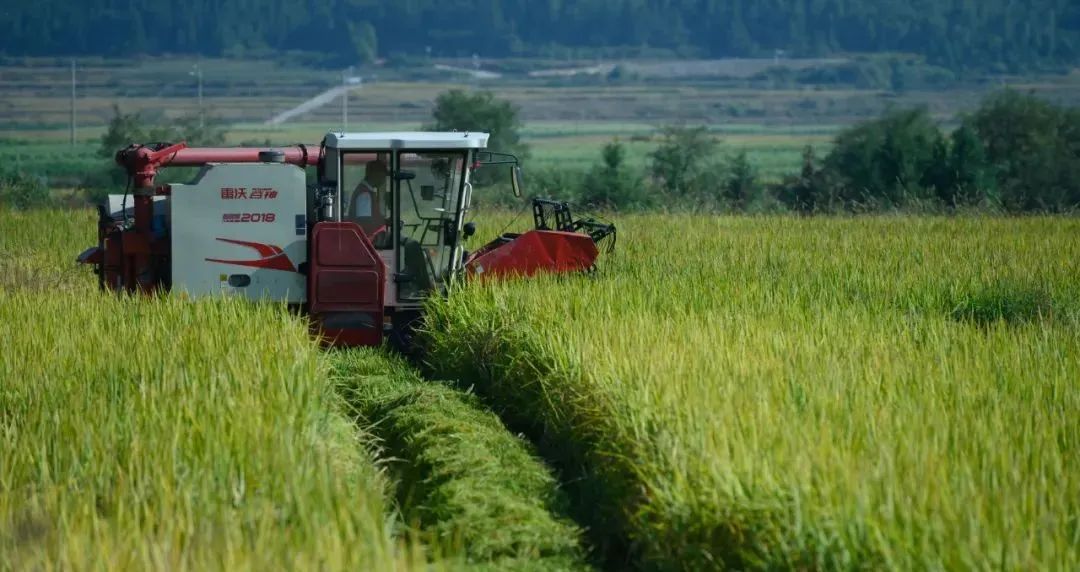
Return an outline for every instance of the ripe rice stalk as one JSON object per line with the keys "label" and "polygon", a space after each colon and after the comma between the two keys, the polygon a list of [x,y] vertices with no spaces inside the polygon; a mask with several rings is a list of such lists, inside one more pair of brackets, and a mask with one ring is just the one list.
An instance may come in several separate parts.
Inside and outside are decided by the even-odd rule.
{"label": "ripe rice stalk", "polygon": [[93,240],[94,218],[83,212],[42,211],[0,214],[0,352],[0,569],[278,569],[282,568],[403,569],[425,564],[423,556],[394,536],[393,509],[387,501],[388,482],[374,455],[370,435],[349,420],[303,321],[280,306],[229,300],[188,301],[169,297],[142,298],[99,293],[89,271],[74,272],[74,255]]}
{"label": "ripe rice stalk", "polygon": [[1076,533],[1080,504],[1080,220],[1059,218],[1028,219],[883,217],[850,219],[728,218],[653,215],[620,218],[620,250],[593,276],[472,284],[431,305],[427,336],[432,370],[471,385],[511,426],[526,430],[564,474],[576,504],[594,519],[585,522],[611,546],[622,546],[642,567],[663,569],[768,568],[941,568],[1068,569],[1080,556]]}

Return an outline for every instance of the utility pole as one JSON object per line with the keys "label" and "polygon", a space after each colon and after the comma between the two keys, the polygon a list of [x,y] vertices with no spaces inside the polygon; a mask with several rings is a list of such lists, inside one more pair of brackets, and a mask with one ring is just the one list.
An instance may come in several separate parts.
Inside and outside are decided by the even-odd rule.
{"label": "utility pole", "polygon": [[354,67],[351,66],[342,72],[342,131],[344,132],[348,130],[348,111],[349,87]]}
{"label": "utility pole", "polygon": [[203,78],[201,66],[198,62],[193,65],[192,71],[188,74],[195,77],[197,82],[197,99],[199,126],[200,130],[204,129],[203,95]]}
{"label": "utility pole", "polygon": [[77,119],[76,114],[76,63],[73,58],[70,63],[71,81],[70,114],[70,145],[75,147],[76,141],[76,123]]}

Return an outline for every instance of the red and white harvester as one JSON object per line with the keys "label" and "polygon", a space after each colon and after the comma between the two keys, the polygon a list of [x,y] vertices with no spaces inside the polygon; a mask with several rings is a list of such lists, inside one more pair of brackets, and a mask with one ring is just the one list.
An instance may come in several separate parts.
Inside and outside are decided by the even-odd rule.
{"label": "red and white harvester", "polygon": [[[614,234],[614,227],[591,220],[574,220],[566,203],[533,199],[535,229],[523,234],[505,234],[469,255],[463,246],[476,227],[466,222],[473,196],[472,174],[481,167],[509,166],[513,191],[520,197],[520,169],[514,156],[486,151],[487,133],[392,132],[388,133],[328,133],[321,145],[284,148],[192,148],[179,144],[132,145],[116,153],[116,161],[129,175],[128,189],[99,208],[99,243],[81,254],[78,261],[93,265],[103,289],[143,293],[175,291],[192,298],[221,295],[284,302],[309,314],[313,329],[325,343],[344,346],[380,345],[385,334],[404,335],[419,315],[426,297],[443,294],[456,277],[526,276],[541,272],[575,272],[592,268],[599,253],[597,243]],[[184,184],[158,184],[154,179],[163,167],[201,167],[192,181]]]}

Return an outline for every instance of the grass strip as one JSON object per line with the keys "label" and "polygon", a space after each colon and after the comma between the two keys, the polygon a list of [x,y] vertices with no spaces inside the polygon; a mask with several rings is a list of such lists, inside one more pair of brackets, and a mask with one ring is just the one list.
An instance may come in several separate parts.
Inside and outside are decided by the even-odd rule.
{"label": "grass strip", "polygon": [[355,350],[330,355],[339,389],[358,416],[380,439],[391,460],[389,467],[399,482],[399,500],[405,521],[414,524],[421,540],[451,562],[458,557],[471,567],[549,570],[587,569],[581,531],[565,514],[567,501],[551,471],[539,461],[528,443],[507,431],[496,415],[485,409],[475,396],[442,384],[425,380],[403,360],[375,350]]}

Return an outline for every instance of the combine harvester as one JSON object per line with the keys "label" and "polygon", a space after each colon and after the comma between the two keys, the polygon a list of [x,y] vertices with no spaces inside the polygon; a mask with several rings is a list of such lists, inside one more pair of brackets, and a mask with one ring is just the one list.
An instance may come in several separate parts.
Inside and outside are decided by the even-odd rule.
{"label": "combine harvester", "polygon": [[[474,224],[464,222],[474,195],[470,177],[478,168],[510,165],[510,180],[516,196],[521,196],[520,168],[516,156],[485,151],[489,135],[481,133],[396,132],[392,133],[329,133],[319,147],[302,146],[265,150],[249,148],[190,148],[183,144],[132,145],[116,153],[116,161],[129,175],[128,189],[99,208],[99,243],[81,254],[77,261],[93,265],[102,289],[144,293],[174,291],[193,298],[222,295],[284,302],[309,314],[313,331],[329,346],[377,346],[389,334],[397,346],[406,345],[427,296],[443,294],[459,275],[478,277],[530,276],[542,272],[574,272],[592,269],[599,253],[598,242],[615,235],[614,225],[574,219],[566,203],[533,199],[535,229],[520,235],[506,234],[469,255],[463,244],[476,231]],[[188,184],[156,184],[159,168],[202,167],[195,179]]]}

